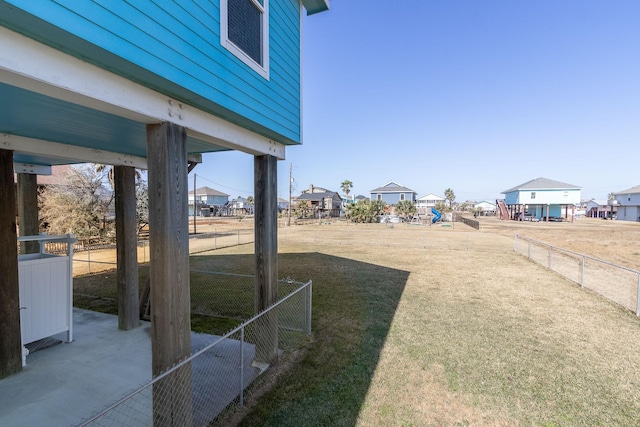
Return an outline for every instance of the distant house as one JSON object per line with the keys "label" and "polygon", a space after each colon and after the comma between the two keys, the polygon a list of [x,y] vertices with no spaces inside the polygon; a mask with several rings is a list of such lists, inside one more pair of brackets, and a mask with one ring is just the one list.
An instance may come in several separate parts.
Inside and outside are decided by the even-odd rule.
{"label": "distant house", "polygon": [[372,201],[377,200],[381,200],[387,204],[392,206],[396,205],[401,201],[408,201],[415,202],[417,195],[415,191],[391,181],[383,186],[370,191],[370,198]]}
{"label": "distant house", "polygon": [[419,197],[416,201],[416,207],[419,214],[430,214],[432,208],[435,208],[437,204],[445,203],[446,199],[443,197],[433,194],[429,194]]}
{"label": "distant house", "polygon": [[476,212],[480,212],[480,214],[484,216],[491,215],[495,214],[496,210],[496,205],[497,204],[486,201],[482,201],[474,204],[474,211]]}
{"label": "distant house", "polygon": [[289,206],[289,201],[282,198],[278,198],[277,200],[278,210],[280,212],[287,211],[287,210]]}
{"label": "distant house", "polygon": [[341,195],[342,203],[343,207],[346,207],[348,204],[353,203],[356,201],[354,196],[345,195]]}
{"label": "distant house", "polygon": [[194,209],[194,198],[196,205],[196,215],[201,215],[201,208],[208,208],[212,207],[217,208],[224,206],[229,202],[229,195],[206,186],[195,189],[195,197],[193,190],[188,192],[189,215],[193,215]]}
{"label": "distant house", "polygon": [[593,199],[587,202],[585,210],[586,210],[585,216],[592,218],[612,218],[616,213],[618,208],[617,203],[612,205],[612,204],[607,202],[607,200],[599,200]]}
{"label": "distant house", "polygon": [[296,204],[303,200],[308,200],[314,212],[314,216],[323,217],[339,217],[342,207],[342,197],[336,192],[330,191],[321,187],[316,187],[312,185],[306,190],[305,190],[296,198]]}
{"label": "distant house", "polygon": [[541,220],[558,220],[567,219],[571,208],[571,220],[575,211],[575,206],[580,203],[580,197],[581,187],[541,177],[534,179],[502,192],[505,196],[504,202],[508,211],[509,218],[518,220],[531,219],[535,218]]}
{"label": "distant house", "polygon": [[614,193],[614,200],[617,201],[618,206],[617,215],[617,219],[627,221],[640,221],[640,185],[618,192]]}
{"label": "distant house", "polygon": [[227,205],[227,209],[228,215],[236,216],[241,215],[252,215],[254,212],[253,208],[255,207],[249,203],[247,199],[239,196],[239,197],[230,201]]}

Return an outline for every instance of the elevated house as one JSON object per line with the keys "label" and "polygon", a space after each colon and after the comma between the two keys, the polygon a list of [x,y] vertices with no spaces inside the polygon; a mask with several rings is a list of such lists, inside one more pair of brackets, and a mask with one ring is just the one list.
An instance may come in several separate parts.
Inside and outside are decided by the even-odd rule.
{"label": "elevated house", "polygon": [[[187,2],[156,0],[93,2],[7,0],[0,2],[0,191],[0,270],[3,276],[3,297],[0,301],[0,378],[22,371],[21,307],[15,212],[16,198],[22,206],[20,224],[37,222],[36,173],[19,166],[17,196],[13,177],[14,165],[48,166],[88,162],[114,166],[118,245],[119,327],[125,331],[139,326],[135,209],[135,167],[148,170],[150,255],[149,274],[153,312],[151,324],[152,376],[156,376],[191,354],[188,240],[188,172],[201,161],[201,154],[235,150],[253,157],[255,205],[255,308],[260,311],[274,302],[277,277],[277,160],[285,158],[286,147],[301,144],[301,70],[303,6],[309,15],[329,9],[328,0],[219,0]],[[167,390],[163,407],[172,410],[170,425],[188,425],[189,401],[179,399],[191,389],[186,381],[180,392]],[[256,362],[268,365],[277,357],[277,348],[266,340],[256,352]]]}
{"label": "elevated house", "polygon": [[212,207],[214,211],[226,205],[229,201],[229,195],[214,189],[206,186],[193,190],[189,191],[189,216],[193,215],[194,211],[194,199],[195,201],[196,216],[202,215],[202,209],[209,210],[210,213]]}
{"label": "elevated house", "polygon": [[600,200],[592,199],[586,203],[585,212],[585,216],[592,218],[600,218],[609,219],[614,218],[617,214],[618,207],[618,203],[611,203],[606,200]]}
{"label": "elevated house", "polygon": [[640,221],[640,185],[614,193],[614,200],[618,203],[617,215],[617,219],[627,221]]}
{"label": "elevated house", "polygon": [[545,178],[537,178],[502,192],[505,196],[504,201],[499,201],[506,209],[509,219],[524,220],[534,218],[543,221],[560,221],[569,219],[569,212],[571,212],[571,221],[575,210],[575,206],[580,203],[580,197],[581,187]]}
{"label": "elevated house", "polygon": [[421,215],[427,214],[431,214],[431,209],[435,209],[436,205],[443,203],[446,203],[446,198],[431,193],[424,196],[419,197],[416,201],[416,206],[417,212]]}
{"label": "elevated house", "polygon": [[324,188],[311,185],[307,190],[302,191],[296,200],[296,204],[303,200],[307,200],[313,210],[313,215],[316,217],[339,217],[342,209],[342,198],[338,192],[331,191]]}
{"label": "elevated house", "polygon": [[370,198],[372,201],[376,200],[380,200],[391,206],[395,206],[401,201],[408,201],[415,202],[417,195],[415,191],[391,181],[389,183],[370,191]]}
{"label": "elevated house", "polygon": [[253,215],[253,205],[248,202],[247,198],[239,197],[229,202],[227,206],[229,214],[234,216],[243,215]]}

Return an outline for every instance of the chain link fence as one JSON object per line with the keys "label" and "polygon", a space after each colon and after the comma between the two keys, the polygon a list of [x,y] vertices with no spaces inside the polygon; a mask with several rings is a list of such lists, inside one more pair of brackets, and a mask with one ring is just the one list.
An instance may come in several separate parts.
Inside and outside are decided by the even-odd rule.
{"label": "chain link fence", "polygon": [[[116,244],[106,242],[98,238],[81,239],[74,244],[74,274],[88,274],[115,268],[117,264],[116,259]],[[194,254],[227,247],[253,243],[255,238],[254,228],[240,229],[202,233],[190,236],[189,243],[189,254]],[[144,239],[137,242],[138,263],[145,263],[149,261],[149,241]],[[51,253],[57,253],[61,250],[56,243],[47,243],[47,251]]]}
{"label": "chain link fence", "polygon": [[[219,337],[203,334],[193,334],[192,340],[210,340],[201,349],[145,385],[81,424],[85,426],[207,426],[224,425],[253,390],[259,376],[293,350],[300,348],[307,343],[311,332],[311,309],[312,281],[304,283],[281,279],[278,283],[278,301],[269,308],[245,321],[224,335]],[[201,285],[216,288],[227,278],[229,288],[215,290],[207,297],[202,296],[192,304],[198,310],[209,313],[232,312],[240,316],[247,312],[251,304],[218,303],[214,301],[234,286],[246,287],[249,282],[253,287],[253,276],[234,275],[197,271],[192,273],[200,276]]]}
{"label": "chain link fence", "polygon": [[640,271],[634,270],[586,255],[574,252],[516,234],[514,244],[514,251],[525,256],[529,259],[554,271],[585,288],[589,289],[618,304],[634,312],[640,317]]}

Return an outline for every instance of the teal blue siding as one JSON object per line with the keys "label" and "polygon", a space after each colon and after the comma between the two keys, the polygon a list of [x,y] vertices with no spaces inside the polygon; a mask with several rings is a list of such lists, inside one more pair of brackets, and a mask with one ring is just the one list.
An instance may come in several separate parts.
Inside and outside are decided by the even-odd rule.
{"label": "teal blue siding", "polygon": [[120,0],[95,0],[91,2],[74,0],[8,0],[0,5],[0,23],[59,49],[212,113],[284,144],[295,144],[301,142],[300,61],[300,4],[294,0],[270,0],[270,79],[266,80],[235,57],[220,44],[220,20],[219,0],[137,0],[131,3]]}

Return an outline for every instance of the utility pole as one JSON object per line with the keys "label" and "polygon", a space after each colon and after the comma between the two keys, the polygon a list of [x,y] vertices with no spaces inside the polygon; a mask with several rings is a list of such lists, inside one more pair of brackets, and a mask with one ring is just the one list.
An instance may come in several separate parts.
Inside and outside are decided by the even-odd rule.
{"label": "utility pole", "polygon": [[194,193],[193,201],[194,205],[193,210],[193,221],[194,235],[196,235],[196,187],[196,174],[195,172],[193,177],[194,179],[194,186],[193,195]]}
{"label": "utility pole", "polygon": [[292,172],[292,163],[290,163],[290,175],[289,179],[290,183],[289,188],[289,192],[288,213],[288,226],[292,225],[291,224],[291,212],[292,204],[291,206],[292,192],[292,185],[293,181]]}

